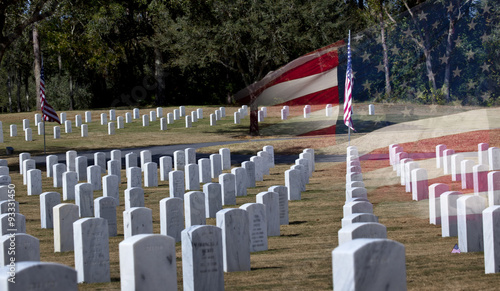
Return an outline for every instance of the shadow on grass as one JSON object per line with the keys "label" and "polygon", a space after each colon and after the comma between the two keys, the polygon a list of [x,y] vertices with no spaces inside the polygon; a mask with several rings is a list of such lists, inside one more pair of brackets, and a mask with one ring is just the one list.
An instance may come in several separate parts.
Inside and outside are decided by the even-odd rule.
{"label": "shadow on grass", "polygon": [[293,221],[288,223],[290,224],[288,225],[298,225],[308,222],[306,221]]}
{"label": "shadow on grass", "polygon": [[282,269],[282,267],[256,267],[258,268],[251,267],[251,271],[261,270],[272,269]]}

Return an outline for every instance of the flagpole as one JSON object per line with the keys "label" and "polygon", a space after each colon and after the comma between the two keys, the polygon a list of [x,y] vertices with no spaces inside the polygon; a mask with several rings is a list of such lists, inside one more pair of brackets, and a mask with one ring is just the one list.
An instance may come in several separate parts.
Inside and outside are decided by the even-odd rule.
{"label": "flagpole", "polygon": [[349,126],[348,131],[348,146],[350,146],[350,142],[351,130]]}
{"label": "flagpole", "polygon": [[43,115],[43,114],[42,112],[43,124],[43,129],[44,145],[44,154],[46,154],[46,146],[45,131],[46,131],[45,124],[45,119]]}

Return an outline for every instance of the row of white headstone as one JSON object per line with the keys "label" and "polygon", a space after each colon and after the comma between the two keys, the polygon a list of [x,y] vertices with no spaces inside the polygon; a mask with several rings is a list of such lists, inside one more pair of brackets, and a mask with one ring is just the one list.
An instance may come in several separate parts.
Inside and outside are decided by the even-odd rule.
{"label": "row of white headstone", "polygon": [[425,199],[428,199],[428,174],[426,169],[420,168],[418,162],[417,162],[410,158],[408,153],[404,152],[402,146],[395,144],[391,144],[389,147],[389,161],[397,175],[400,177],[401,185],[404,186],[407,193],[412,193],[412,199],[418,201]]}
{"label": "row of white headstone", "polygon": [[[442,237],[458,237],[458,246],[461,252],[477,252],[484,251],[485,273],[493,273],[500,272],[500,240],[496,234],[500,232],[500,228],[496,227],[500,224],[500,172],[494,170],[499,169],[500,152],[498,148],[491,147],[486,143],[479,143],[477,152],[478,162],[476,166],[473,160],[466,160],[464,153],[457,153],[452,149],[447,149],[446,145],[440,144],[436,146],[436,167],[443,169],[444,175],[451,175],[451,181],[461,181],[462,189],[474,189],[474,193],[465,195],[457,191],[450,191],[450,186],[444,183],[436,183],[429,186],[427,191],[429,200],[429,218],[430,224],[441,225]],[[393,158],[395,162],[399,160],[403,166],[407,159],[400,159],[402,152],[398,152]],[[398,149],[390,152],[397,153]],[[411,161],[404,166],[408,167]]]}
{"label": "row of white headstone", "polygon": [[[75,249],[75,265],[78,272],[78,282],[105,282],[109,281],[109,252],[106,257],[107,250],[102,242],[106,240],[107,236],[116,235],[116,200],[110,197],[100,197],[94,201],[94,214],[96,218],[86,218],[78,219],[79,217],[92,216],[91,210],[86,207],[66,203],[60,204],[60,194],[56,192],[47,192],[40,195],[40,203],[42,219],[42,227],[50,228],[49,222],[53,221],[54,235],[55,251],[64,251]],[[262,192],[257,195],[257,203],[246,204],[240,207],[249,212],[248,219],[253,222],[252,228],[256,226],[257,222],[261,222],[260,228],[249,232],[252,239],[254,235],[257,239],[250,245],[260,251],[264,245],[262,233],[262,221],[265,226],[267,217],[267,229],[268,235],[279,235],[279,224],[288,224],[288,211],[287,202],[288,192],[285,186],[274,186],[269,189],[269,192]],[[152,233],[152,219],[151,210],[144,207],[132,207],[124,212],[124,226],[129,223],[131,232],[128,236],[127,229],[125,226],[125,236],[126,240],[134,235],[145,232]],[[200,199],[200,193],[205,193],[194,191],[184,194],[184,203],[186,215],[186,228],[195,222],[196,218],[191,217],[189,213],[196,212],[203,207],[203,199]],[[238,212],[227,209],[218,212],[224,212],[224,214],[217,214],[217,225],[225,223],[219,223],[219,216],[221,217],[220,221],[228,221],[227,231],[234,231],[234,216],[238,217]],[[174,201],[180,201],[182,206],[182,198],[171,197],[163,199],[160,203],[160,208],[165,213],[178,212],[179,207],[175,207]],[[80,199],[83,200],[92,201],[93,194],[91,194],[93,190],[92,184],[88,183],[80,183],[75,186],[77,205],[80,192],[90,193],[90,195]],[[87,242],[97,230],[95,229],[100,229],[98,241],[98,246],[102,249],[95,249],[96,243]],[[232,258],[228,264],[227,255],[224,255],[224,270],[228,272],[227,266],[235,265],[238,269],[241,263],[234,263]],[[265,160],[270,161],[269,156],[274,155],[272,148],[267,147],[264,156],[259,152],[258,158],[267,157]],[[295,162],[308,170],[311,162],[308,160],[300,159]],[[82,157],[76,157],[74,162],[69,162],[67,168],[73,168],[78,169],[78,164],[77,160]],[[24,166],[23,173],[27,168],[27,157],[25,152],[20,157]],[[313,155],[310,150],[304,151],[303,156],[314,161]],[[76,152],[67,152],[67,161],[71,161],[76,156]],[[250,211],[255,208],[253,212],[257,211],[261,213],[265,210],[266,215],[258,214],[262,217],[256,218],[256,214],[250,215]],[[234,233],[231,239],[240,241],[242,236],[241,233]],[[235,250],[229,247],[229,251],[232,251],[237,257],[242,252]],[[91,270],[85,266],[90,265],[98,266],[97,270]],[[83,255],[88,252],[94,254],[93,258],[88,258]],[[143,225],[151,225],[150,230],[144,229]],[[135,188],[127,188],[125,195],[126,197],[128,192]],[[133,231],[139,228],[143,228],[135,234]],[[172,206],[170,210],[166,209],[168,204]],[[190,284],[189,277],[184,284]],[[76,173],[68,170],[65,174]],[[167,231],[162,225],[162,233]],[[130,263],[124,263],[123,266],[130,266]],[[147,156],[141,152],[141,158]],[[76,182],[79,175],[74,175]],[[144,282],[138,282],[135,286],[138,284],[144,284]],[[73,235],[68,234],[72,229]],[[156,240],[165,240],[157,237]],[[159,280],[151,280],[151,282],[156,282]],[[53,208],[53,213],[48,210]],[[185,270],[188,275],[190,270]],[[140,159],[143,162],[148,159]],[[172,203],[166,203],[170,199]],[[264,208],[258,205],[266,205]],[[53,216],[53,220],[47,218]],[[224,235],[227,241],[228,235]],[[175,258],[175,246],[174,248],[174,260]],[[108,162],[108,167],[110,164],[112,160]],[[161,208],[163,202],[165,207]],[[197,210],[191,212],[192,208]],[[223,233],[226,229],[222,227]],[[106,267],[106,260],[108,261],[108,265]],[[195,201],[202,201],[200,204]],[[277,217],[271,220],[270,217]],[[137,265],[136,268],[143,268]],[[113,156],[117,156],[116,151]],[[96,165],[96,169],[101,168]],[[142,200],[144,195],[142,190]],[[83,212],[82,208],[87,208]],[[126,211],[130,211],[128,216]],[[110,219],[114,223],[109,223]],[[120,244],[120,254],[122,248]],[[225,254],[227,250],[223,248]],[[213,184],[215,183],[209,183],[204,185]],[[118,182],[115,187],[118,188]],[[204,266],[203,262],[200,266]],[[219,180],[221,180],[221,173]]]}
{"label": "row of white headstone", "polygon": [[474,189],[474,195],[465,195],[457,191],[450,191],[449,185],[442,183],[436,183],[429,186],[429,218],[431,224],[442,225],[442,237],[449,237],[458,236],[458,245],[461,252],[484,252],[485,273],[495,273],[500,272],[500,241],[498,237],[500,221],[500,171],[495,171],[500,169],[500,149],[490,146],[486,143],[479,143],[477,152],[478,164],[474,165],[473,161],[465,159],[465,154],[458,153],[442,144],[436,146],[436,168],[442,168],[445,175],[452,175],[452,181],[462,181],[462,189]]}
{"label": "row of white headstone", "polygon": [[364,185],[358,151],[355,146],[349,146],[347,150],[346,167],[346,201],[343,207],[342,227],[338,232],[338,238],[339,246],[332,251],[333,290],[406,290],[405,247],[400,243],[387,239],[387,228],[378,222],[378,218],[373,213],[373,206],[367,198],[367,191]]}
{"label": "row of white headstone", "polygon": [[[173,124],[175,120],[179,120],[181,117],[185,117],[186,123],[186,127],[191,127],[192,123],[204,118],[203,117],[203,109],[199,107],[196,111],[192,111],[190,115],[186,115],[186,110],[185,106],[180,106],[179,109],[174,109],[172,113],[169,113],[163,118],[163,108],[159,107],[151,111],[147,114],[142,115],[142,122],[143,126],[149,126],[150,122],[155,122],[159,117],[160,121],[160,130],[167,130],[167,124]],[[124,116],[116,116],[116,109],[109,110],[109,123],[107,113],[100,113],[101,125],[106,125],[108,128],[108,135],[114,135],[117,129],[123,129],[126,123],[130,123],[135,119],[140,119],[140,112],[138,108],[134,108],[131,112],[126,112]],[[82,121],[82,116],[78,114],[75,117],[75,126],[81,128],[81,137],[88,137],[88,123],[92,123],[91,111],[85,111],[85,125]],[[61,125],[63,124],[65,133],[72,133],[72,121],[67,119],[67,114],[61,111],[60,116]],[[43,135],[45,131],[45,124],[42,120],[42,114],[36,113],[34,119],[34,123],[38,130],[38,135]],[[32,132],[29,119],[23,119],[23,129],[26,141],[33,141]],[[218,117],[214,115],[214,122],[212,123],[212,114],[211,117],[211,124],[215,126],[215,121],[225,117],[225,108],[221,106],[218,110],[219,113]],[[61,130],[60,126],[53,126],[53,138],[58,140],[61,136]],[[10,124],[10,137],[17,137],[17,124]],[[0,143],[3,143],[3,133],[2,124],[0,120]],[[241,108],[246,109],[246,105]]]}

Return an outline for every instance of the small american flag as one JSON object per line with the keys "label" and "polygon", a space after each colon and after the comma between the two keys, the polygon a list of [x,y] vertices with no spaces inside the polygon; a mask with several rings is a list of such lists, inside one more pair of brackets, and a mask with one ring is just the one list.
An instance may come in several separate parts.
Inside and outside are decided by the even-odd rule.
{"label": "small american flag", "polygon": [[454,248],[452,249],[451,253],[461,253],[460,248],[459,250],[458,244],[455,244]]}
{"label": "small american flag", "polygon": [[42,62],[40,78],[40,98],[41,108],[43,116],[43,120],[51,122],[56,122],[60,124],[60,120],[56,112],[50,104],[46,101],[45,94],[44,70],[43,65],[43,60]]}
{"label": "small american flag", "polygon": [[353,83],[352,76],[352,63],[351,58],[350,35],[350,31],[349,36],[347,50],[348,58],[347,63],[346,78],[345,82],[344,105],[344,121],[345,125],[354,131],[352,120],[352,87]]}

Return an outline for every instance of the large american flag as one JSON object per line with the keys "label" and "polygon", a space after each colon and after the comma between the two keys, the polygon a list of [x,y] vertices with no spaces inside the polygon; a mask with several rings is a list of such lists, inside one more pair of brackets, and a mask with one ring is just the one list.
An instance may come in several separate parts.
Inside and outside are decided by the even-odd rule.
{"label": "large american flag", "polygon": [[349,36],[347,50],[348,58],[347,62],[346,77],[345,83],[344,104],[344,122],[346,126],[353,130],[354,130],[352,122],[352,87],[353,83],[352,78],[352,65],[351,58],[350,35],[350,31]]}
{"label": "large american flag", "polygon": [[56,122],[60,124],[60,120],[56,112],[50,104],[46,101],[45,94],[44,70],[43,66],[43,62],[42,62],[40,78],[40,98],[41,108],[43,116],[43,120],[51,122]]}

